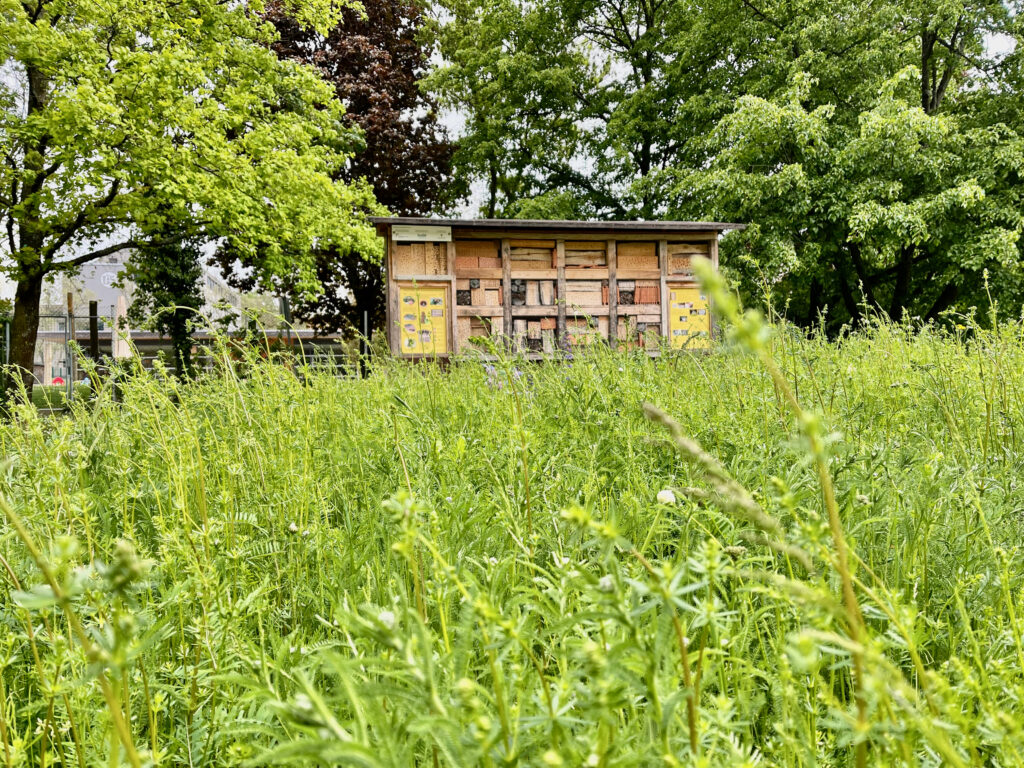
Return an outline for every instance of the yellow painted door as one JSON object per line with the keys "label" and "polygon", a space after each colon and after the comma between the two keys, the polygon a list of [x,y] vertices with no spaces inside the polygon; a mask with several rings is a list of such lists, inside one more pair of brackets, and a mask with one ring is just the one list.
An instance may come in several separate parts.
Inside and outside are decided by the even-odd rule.
{"label": "yellow painted door", "polygon": [[443,287],[430,287],[411,285],[401,285],[399,289],[400,330],[401,354],[443,355],[448,353],[447,340],[448,310],[447,301],[447,289]]}
{"label": "yellow painted door", "polygon": [[675,348],[708,348],[710,343],[710,312],[706,296],[697,287],[669,286],[669,330],[671,346]]}

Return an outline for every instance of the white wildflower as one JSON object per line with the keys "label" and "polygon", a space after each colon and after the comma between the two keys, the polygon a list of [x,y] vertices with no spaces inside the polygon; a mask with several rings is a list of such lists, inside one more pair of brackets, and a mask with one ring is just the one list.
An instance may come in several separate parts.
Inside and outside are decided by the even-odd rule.
{"label": "white wildflower", "polygon": [[676,498],[673,491],[669,489],[663,489],[657,493],[657,501],[662,504],[671,505],[676,503]]}
{"label": "white wildflower", "polygon": [[296,523],[294,522],[293,522],[289,524],[288,530],[292,533],[297,533],[299,529]]}
{"label": "white wildflower", "polygon": [[379,622],[389,629],[393,629],[396,622],[395,614],[389,610],[383,610],[379,615]]}
{"label": "white wildflower", "polygon": [[608,593],[612,592],[614,589],[614,583],[612,577],[609,575],[605,575],[599,580],[598,587],[601,592]]}

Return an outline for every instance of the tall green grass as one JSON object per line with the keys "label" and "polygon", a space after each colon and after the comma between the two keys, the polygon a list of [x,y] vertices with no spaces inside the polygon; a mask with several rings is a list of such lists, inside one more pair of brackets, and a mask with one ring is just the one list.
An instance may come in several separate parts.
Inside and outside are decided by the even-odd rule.
{"label": "tall green grass", "polygon": [[198,382],[181,385],[159,371],[137,371],[120,384],[120,403],[107,386],[64,417],[41,418],[27,405],[0,427],[0,496],[0,765],[363,765],[367,766],[908,765],[1024,765],[1022,566],[1024,423],[1024,328],[1015,323],[938,330],[881,324],[834,342],[741,315],[720,295],[737,339],[705,355],[645,356],[594,348],[565,363],[456,362],[449,368],[378,361],[367,380],[338,380],[250,353]]}

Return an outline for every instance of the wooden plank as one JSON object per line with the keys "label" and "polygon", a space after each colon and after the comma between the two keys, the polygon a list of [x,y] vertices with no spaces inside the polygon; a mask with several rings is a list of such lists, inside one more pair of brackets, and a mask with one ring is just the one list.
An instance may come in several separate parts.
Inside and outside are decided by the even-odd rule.
{"label": "wooden plank", "polygon": [[475,256],[460,256],[455,257],[454,263],[455,267],[460,274],[468,270],[474,270],[479,268],[479,259]]}
{"label": "wooden plank", "polygon": [[456,314],[460,317],[502,317],[504,313],[502,306],[461,306],[456,308]]}
{"label": "wooden plank", "polygon": [[539,283],[539,303],[544,306],[552,306],[554,303],[554,282],[551,280],[541,280]]}
{"label": "wooden plank", "polygon": [[668,316],[669,308],[667,280],[669,261],[667,244],[667,240],[658,240],[658,250],[659,264],[661,272],[660,286],[661,308],[661,332],[664,337],[665,331],[668,327]]}
{"label": "wooden plank", "polygon": [[512,327],[511,322],[512,317],[511,312],[512,307],[511,298],[512,294],[511,287],[511,268],[510,247],[508,239],[502,239],[500,245],[501,261],[501,265],[503,272],[502,278],[503,294],[504,299],[503,304],[505,309],[504,316],[504,328],[507,330]]}
{"label": "wooden plank", "polygon": [[565,300],[566,292],[565,259],[565,244],[563,240],[556,240],[557,298],[557,325],[556,330],[558,345],[563,349],[568,349],[568,344],[566,334],[566,304]]}
{"label": "wooden plank", "polygon": [[621,262],[617,268],[617,276],[619,280],[628,280],[651,279],[656,280],[660,279],[660,269],[647,270],[627,269],[622,267]]}
{"label": "wooden plank", "polygon": [[608,269],[608,312],[609,332],[608,336],[609,342],[613,349],[617,347],[617,336],[618,320],[617,305],[618,301],[617,268],[617,243],[613,240],[609,240],[606,245]]}
{"label": "wooden plank", "polygon": [[482,279],[494,279],[501,280],[504,271],[500,268],[496,269],[492,268],[484,269],[476,269],[457,269],[457,273],[458,277]]}
{"label": "wooden plank", "polygon": [[509,240],[510,248],[522,248],[545,249],[549,251],[555,248],[555,241],[552,239],[547,240],[537,239],[517,239],[513,238]]}
{"label": "wooden plank", "polygon": [[557,318],[557,311],[555,307],[543,306],[512,306],[511,311],[512,317],[553,317]]}
{"label": "wooden plank", "polygon": [[707,256],[709,252],[709,242],[692,243],[686,242],[676,242],[668,244],[668,252],[670,256],[683,255],[702,255]]}
{"label": "wooden plank", "polygon": [[513,279],[540,280],[550,280],[552,281],[557,279],[557,269],[523,269],[513,263],[511,275]]}
{"label": "wooden plank", "polygon": [[[554,231],[490,230],[486,231],[460,227],[453,227],[453,238],[458,240],[495,241],[514,238],[518,240],[537,238],[554,238],[564,240],[571,237],[573,243],[586,241],[597,242],[606,242],[611,235],[619,242],[644,242],[653,243],[660,235],[664,237],[666,233],[656,232],[645,232],[634,233],[614,231],[594,232],[581,232],[570,227],[563,230]],[[688,241],[710,241],[718,238],[718,230],[688,230],[667,233],[674,241],[684,238]]]}
{"label": "wooden plank", "polygon": [[604,253],[604,243],[588,240],[568,241],[565,241],[565,249],[567,253],[573,251],[586,251],[591,250]]}
{"label": "wooden plank", "polygon": [[574,279],[591,280],[607,280],[609,275],[607,267],[593,268],[572,268],[567,266],[565,270],[565,277],[570,280]]}
{"label": "wooden plank", "polygon": [[539,281],[533,280],[526,281],[526,305],[541,305],[540,297]]}
{"label": "wooden plank", "polygon": [[420,273],[422,274],[394,274],[393,279],[397,281],[410,282],[428,282],[435,283],[439,282],[447,284],[453,279],[446,275],[441,275]]}

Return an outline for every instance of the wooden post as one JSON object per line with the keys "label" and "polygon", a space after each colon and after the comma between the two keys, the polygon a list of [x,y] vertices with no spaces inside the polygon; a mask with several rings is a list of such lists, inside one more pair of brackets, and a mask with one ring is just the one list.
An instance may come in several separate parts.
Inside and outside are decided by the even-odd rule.
{"label": "wooden post", "polygon": [[93,360],[98,362],[100,358],[99,347],[98,310],[98,301],[89,301],[89,350],[90,356]]}
{"label": "wooden post", "polygon": [[661,321],[661,334],[671,345],[671,336],[668,328],[669,308],[667,279],[668,277],[668,259],[667,240],[658,240],[658,256],[660,271]]}
{"label": "wooden post", "polygon": [[455,263],[456,253],[456,247],[454,239],[445,244],[446,250],[446,261],[449,286],[447,301],[448,329],[448,349],[451,354],[457,354],[460,350],[459,340],[457,334],[457,327],[456,312],[457,314]]}
{"label": "wooden post", "polygon": [[392,229],[390,224],[387,229],[385,263],[385,281],[387,286],[386,313],[387,339],[393,355],[401,355],[400,336],[398,332],[398,323],[401,316],[398,304],[398,290],[393,278],[393,263],[395,251],[395,244],[392,238]]}
{"label": "wooden post", "polygon": [[[708,298],[709,330],[709,343],[717,336],[718,328],[710,297]],[[718,240],[717,236],[709,244],[710,259],[714,270],[717,272],[719,263],[718,246]]]}
{"label": "wooden post", "polygon": [[557,297],[557,309],[556,332],[558,336],[558,346],[563,350],[568,350],[569,346],[566,331],[566,290],[565,267],[565,241],[559,238],[556,242]]}
{"label": "wooden post", "polygon": [[614,350],[617,346],[618,313],[617,308],[617,249],[615,240],[609,240],[607,244],[608,286],[608,323],[609,327],[608,334],[608,342]]}
{"label": "wooden post", "polygon": [[506,337],[506,345],[510,350],[512,346],[512,314],[511,291],[511,269],[510,244],[508,239],[501,239],[500,244],[500,251],[503,274],[503,294],[502,298],[503,310],[504,333]]}

